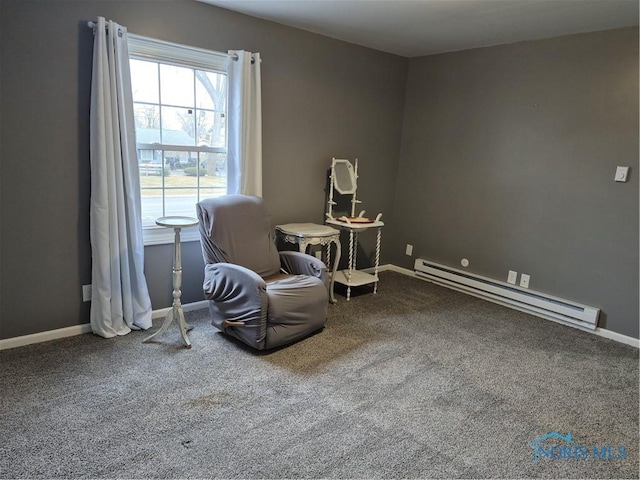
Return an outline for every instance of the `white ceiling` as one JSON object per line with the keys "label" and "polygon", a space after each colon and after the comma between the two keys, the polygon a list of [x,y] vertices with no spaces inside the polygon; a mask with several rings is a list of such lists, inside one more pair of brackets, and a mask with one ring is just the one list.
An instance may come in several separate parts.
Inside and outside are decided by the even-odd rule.
{"label": "white ceiling", "polygon": [[200,0],[220,7],[379,50],[409,57],[419,56],[563,35],[638,25],[639,0]]}

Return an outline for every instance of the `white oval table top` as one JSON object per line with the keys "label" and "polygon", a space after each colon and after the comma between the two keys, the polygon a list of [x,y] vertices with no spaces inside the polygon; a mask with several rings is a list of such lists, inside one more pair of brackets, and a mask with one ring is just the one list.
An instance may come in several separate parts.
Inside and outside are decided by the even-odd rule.
{"label": "white oval table top", "polygon": [[291,223],[275,226],[278,230],[285,234],[297,236],[310,237],[317,237],[330,236],[339,234],[339,231],[329,226],[311,223]]}
{"label": "white oval table top", "polygon": [[167,216],[156,219],[155,223],[159,226],[174,228],[184,228],[191,227],[196,225],[200,222],[195,218],[183,216]]}

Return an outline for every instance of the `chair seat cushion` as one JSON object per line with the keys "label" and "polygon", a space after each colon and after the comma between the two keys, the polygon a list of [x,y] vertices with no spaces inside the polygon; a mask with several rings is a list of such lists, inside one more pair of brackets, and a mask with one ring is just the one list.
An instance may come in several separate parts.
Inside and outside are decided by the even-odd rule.
{"label": "chair seat cushion", "polygon": [[321,279],[303,275],[283,276],[283,277],[274,281],[267,283],[266,290],[268,298],[267,331],[265,348],[272,348],[287,344],[324,327],[326,322],[328,305],[326,287]]}

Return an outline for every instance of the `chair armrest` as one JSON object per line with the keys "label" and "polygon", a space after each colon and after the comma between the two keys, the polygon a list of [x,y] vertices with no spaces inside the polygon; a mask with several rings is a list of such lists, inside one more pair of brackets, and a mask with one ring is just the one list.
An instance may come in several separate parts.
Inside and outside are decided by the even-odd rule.
{"label": "chair armrest", "polygon": [[326,265],[320,260],[310,255],[304,253],[292,251],[279,251],[282,269],[291,274],[298,275],[305,275],[319,278],[327,286],[329,285]]}
{"label": "chair armrest", "polygon": [[211,301],[209,307],[213,326],[257,348],[263,348],[266,335],[268,307],[268,299],[265,282],[258,274],[244,267],[228,263],[205,264],[205,276],[203,288],[205,298]]}
{"label": "chair armrest", "polygon": [[246,268],[239,265],[228,263],[205,264],[203,289],[205,298],[209,300],[221,302],[229,300],[236,296],[249,293],[255,291],[266,291],[266,285],[263,279],[256,273]]}

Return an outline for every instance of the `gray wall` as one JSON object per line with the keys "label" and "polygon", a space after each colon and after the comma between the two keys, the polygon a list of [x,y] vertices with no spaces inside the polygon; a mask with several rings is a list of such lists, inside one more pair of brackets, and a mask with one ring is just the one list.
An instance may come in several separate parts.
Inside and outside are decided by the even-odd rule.
{"label": "gray wall", "polygon": [[[85,23],[101,15],[127,26],[134,33],[220,51],[238,48],[262,53],[264,197],[276,223],[299,221],[320,222],[324,219],[326,174],[332,156],[359,157],[361,161],[361,195],[371,210],[391,212],[400,140],[408,60],[191,1],[57,1],[2,0],[0,4],[1,100],[1,274],[0,339],[89,322],[89,303],[81,303],[81,284],[90,283],[89,206],[89,115],[92,33]],[[145,268],[154,309],[170,305],[172,245],[146,247]],[[183,302],[201,301],[202,259],[198,242],[183,245]]]}
{"label": "gray wall", "polygon": [[[395,208],[385,247],[391,262],[412,269],[413,259],[404,255],[406,243],[414,244],[414,256],[461,268],[460,261],[464,256],[470,260],[469,271],[506,281],[508,269],[531,275],[530,288],[602,308],[601,326],[637,338],[639,317],[638,100],[638,28],[630,28],[411,59],[406,96],[402,147],[398,173]],[[628,183],[613,182],[616,165],[632,167]]]}
{"label": "gray wall", "polygon": [[[261,52],[263,59],[264,196],[276,223],[323,220],[326,172],[332,155],[360,159],[359,195],[369,213],[384,212],[383,261],[411,268],[413,260],[403,254],[405,243],[413,243],[415,255],[458,267],[461,257],[470,258],[470,271],[504,280],[508,269],[531,275],[531,288],[603,308],[603,327],[638,337],[638,30],[627,29],[509,45],[407,60],[191,1],[59,1],[0,0],[0,103],[0,230],[1,236],[0,339],[88,322],[89,304],[81,302],[80,284],[90,283],[88,132],[92,35],[85,22],[101,15],[119,22],[135,33],[216,50],[241,49]],[[145,269],[154,309],[170,305],[172,245],[146,247]],[[197,241],[183,245],[184,302],[201,300],[202,260]],[[629,183],[617,184],[612,181],[615,165],[633,166]]]}

